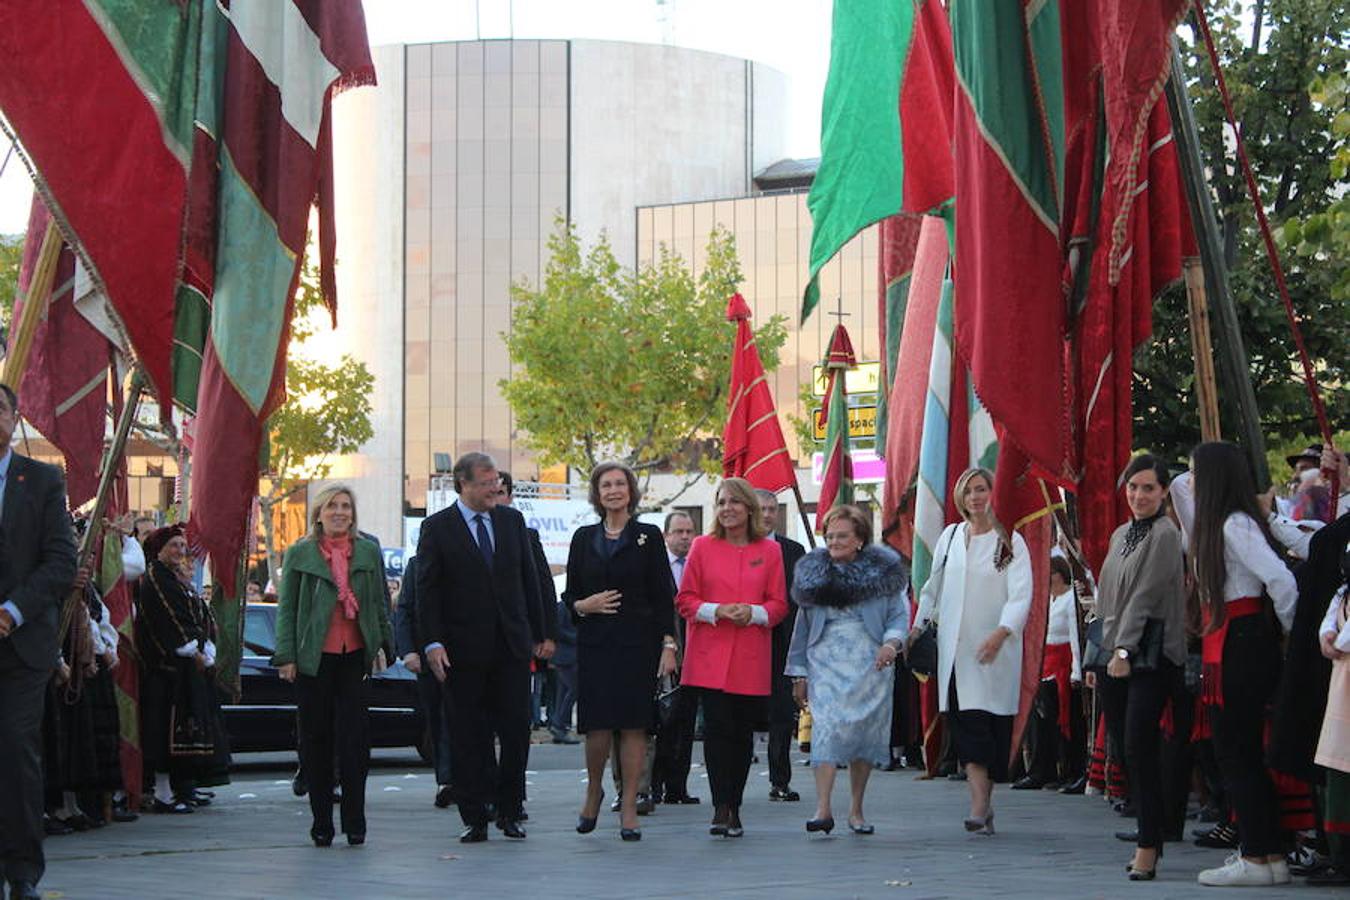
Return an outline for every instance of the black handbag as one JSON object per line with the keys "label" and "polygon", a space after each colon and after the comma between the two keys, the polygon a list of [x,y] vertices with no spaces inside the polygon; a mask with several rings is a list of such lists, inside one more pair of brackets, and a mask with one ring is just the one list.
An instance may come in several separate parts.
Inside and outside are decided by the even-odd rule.
{"label": "black handbag", "polygon": [[937,624],[931,620],[918,635],[910,646],[906,655],[906,663],[909,669],[916,674],[929,677],[934,676],[938,668]]}
{"label": "black handbag", "polygon": [[[1157,671],[1163,657],[1165,621],[1161,619],[1149,618],[1145,623],[1137,651],[1131,657],[1131,671]],[[1103,672],[1112,658],[1113,648],[1103,647],[1103,620],[1099,618],[1088,624],[1082,667],[1086,671]]]}
{"label": "black handbag", "polygon": [[1084,671],[1100,672],[1104,671],[1110,659],[1110,650],[1102,646],[1103,636],[1103,621],[1100,617],[1087,624],[1084,650],[1082,660],[1082,667]]}

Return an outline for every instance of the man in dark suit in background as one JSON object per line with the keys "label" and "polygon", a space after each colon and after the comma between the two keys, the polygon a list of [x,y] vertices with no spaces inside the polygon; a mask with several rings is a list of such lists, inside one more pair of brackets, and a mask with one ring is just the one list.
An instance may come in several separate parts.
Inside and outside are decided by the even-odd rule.
{"label": "man in dark suit in background", "polygon": [[437,785],[434,803],[437,808],[447,808],[454,800],[451,776],[448,721],[445,712],[442,686],[425,664],[421,650],[426,643],[418,639],[417,628],[416,555],[406,563],[395,620],[395,639],[396,651],[402,659],[406,668],[417,676],[419,701],[424,713]]}
{"label": "man in dark suit in background", "polygon": [[[452,470],[458,501],[424,521],[418,543],[416,581],[418,632],[430,671],[445,685],[450,727],[451,762],[461,817],[466,826],[459,839],[466,844],[486,840],[490,805],[495,801],[498,826],[508,838],[526,838],[520,823],[525,766],[529,741],[529,670],[532,653],[543,651],[544,633],[537,572],[524,520],[520,513],[496,502],[500,480],[494,460],[486,454],[473,452],[462,455]],[[494,747],[494,739],[500,743],[500,759]]]}
{"label": "man in dark suit in background", "polygon": [[[672,708],[660,724],[656,745],[652,795],[667,804],[697,804],[701,799],[688,792],[688,781],[699,702],[697,691],[693,689],[680,689],[674,694]],[[695,532],[694,520],[685,512],[674,511],[666,516],[663,533],[675,588],[678,592]],[[682,664],[686,633],[686,623],[676,612],[674,626]]]}
{"label": "man in dark suit in background", "polygon": [[789,613],[774,629],[772,639],[772,693],[770,703],[770,723],[768,754],[771,787],[768,798],[773,801],[799,801],[799,794],[790,788],[791,769],[790,748],[797,726],[797,707],[793,698],[791,678],[783,674],[797,608],[791,597],[791,588],[796,564],[807,552],[801,544],[780,534],[780,507],[775,495],[768,490],[758,489],[757,494],[765,526],[782,551],[789,609]]}
{"label": "man in dark suit in background", "polygon": [[58,628],[62,601],[73,585],[76,573],[76,555],[62,472],[57,468],[14,453],[10,441],[18,420],[17,397],[10,387],[0,383],[0,646],[0,862],[11,899],[32,900],[40,896],[35,887],[44,873],[42,725],[46,687],[59,654]]}

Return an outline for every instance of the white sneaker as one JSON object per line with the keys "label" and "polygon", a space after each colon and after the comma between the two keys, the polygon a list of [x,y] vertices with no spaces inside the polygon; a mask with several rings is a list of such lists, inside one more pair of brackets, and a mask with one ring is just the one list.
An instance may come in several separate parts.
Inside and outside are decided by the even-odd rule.
{"label": "white sneaker", "polygon": [[[1264,863],[1252,863],[1238,856],[1221,867],[1201,871],[1198,876],[1198,883],[1208,886],[1270,886],[1276,883],[1271,865]],[[1287,867],[1284,875],[1288,877]]]}
{"label": "white sneaker", "polygon": [[1272,872],[1273,884],[1278,885],[1287,884],[1291,884],[1291,876],[1288,864],[1284,858],[1267,864]]}

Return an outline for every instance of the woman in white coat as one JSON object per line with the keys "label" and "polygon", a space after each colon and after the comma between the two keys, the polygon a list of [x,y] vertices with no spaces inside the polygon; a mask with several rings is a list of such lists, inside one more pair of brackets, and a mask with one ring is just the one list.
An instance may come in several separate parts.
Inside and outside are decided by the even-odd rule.
{"label": "woman in white coat", "polygon": [[963,824],[968,831],[993,835],[992,783],[1007,780],[1013,722],[1019,703],[1022,651],[1021,632],[1029,612],[1033,590],[1032,567],[1027,547],[1019,534],[1006,535],[991,511],[993,475],[983,468],[971,468],[961,475],[954,488],[955,504],[964,521],[946,527],[935,547],[933,568],[923,588],[910,640],[932,620],[938,624],[938,698],[955,743],[958,759],[964,764],[970,796],[970,814]]}

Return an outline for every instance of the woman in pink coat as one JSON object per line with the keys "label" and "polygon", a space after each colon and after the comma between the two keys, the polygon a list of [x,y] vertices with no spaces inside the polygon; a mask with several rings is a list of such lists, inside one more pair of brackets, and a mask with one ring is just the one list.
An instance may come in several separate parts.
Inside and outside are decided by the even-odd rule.
{"label": "woman in pink coat", "polygon": [[688,623],[682,687],[697,689],[703,704],[705,760],[715,809],[710,834],[738,838],[745,833],[738,813],[751,761],[754,729],[767,719],[767,698],[771,690],[772,628],[787,615],[782,553],[775,541],[767,537],[754,489],[742,478],[728,478],[720,484],[716,497],[716,519],[711,534],[693,541],[676,601],[679,613]]}

